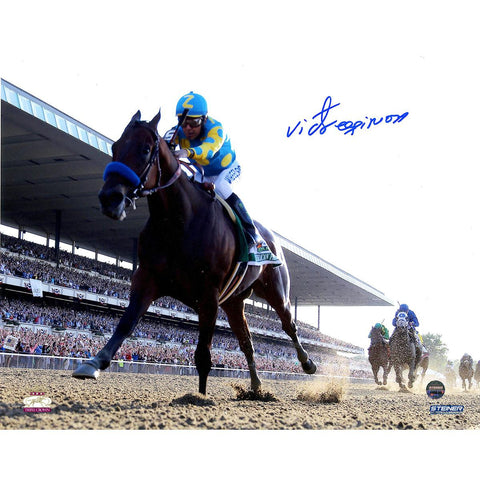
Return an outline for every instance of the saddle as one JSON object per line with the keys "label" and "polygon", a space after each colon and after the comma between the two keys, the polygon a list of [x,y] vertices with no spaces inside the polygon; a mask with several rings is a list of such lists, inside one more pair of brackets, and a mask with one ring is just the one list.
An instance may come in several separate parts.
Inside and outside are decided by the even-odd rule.
{"label": "saddle", "polygon": [[272,254],[268,250],[268,255],[262,252],[261,248],[257,248],[257,253],[250,253],[249,247],[243,225],[237,214],[227,202],[215,192],[215,185],[210,182],[198,182],[192,176],[191,180],[195,186],[210,195],[213,201],[216,200],[220,203],[235,226],[239,249],[239,254],[237,259],[237,263],[225,285],[221,291],[219,299],[221,304],[231,296],[243,279],[249,265],[260,265],[264,263],[268,263],[269,257]]}
{"label": "saddle", "polygon": [[214,192],[214,184],[211,192],[216,200],[221,204],[236,227],[236,232],[239,245],[239,255],[236,265],[228,279],[225,285],[222,289],[219,296],[219,305],[225,301],[231,296],[242,281],[246,273],[249,259],[248,250],[248,244],[239,218],[227,202]]}

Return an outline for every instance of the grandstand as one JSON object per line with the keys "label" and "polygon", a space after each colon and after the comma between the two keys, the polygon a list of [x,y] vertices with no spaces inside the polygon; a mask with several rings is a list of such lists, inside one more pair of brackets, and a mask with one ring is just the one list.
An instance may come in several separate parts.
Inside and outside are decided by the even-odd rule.
{"label": "grandstand", "polygon": [[[122,261],[136,265],[136,238],[147,217],[146,202],[139,202],[135,215],[130,216],[128,222],[111,222],[107,225],[100,212],[97,195],[105,165],[110,161],[112,141],[57,109],[2,79],[1,84],[1,223],[19,231],[19,239],[2,235],[2,256],[0,275],[3,317],[1,328],[22,328],[29,331],[38,327],[32,320],[20,321],[5,317],[5,306],[8,301],[20,301],[29,306],[89,310],[101,316],[107,313],[116,319],[128,303],[128,278],[131,272],[118,266]],[[321,305],[354,306],[388,306],[394,304],[383,293],[283,237],[277,234],[284,250],[291,277],[291,300],[293,305]],[[161,299],[151,306],[143,322],[153,324],[159,316],[168,324],[188,331],[197,321],[195,313],[170,299]],[[297,320],[305,347],[312,347],[323,360],[340,352],[362,355],[363,349],[323,335],[316,329]],[[273,342],[280,351],[286,337],[268,317],[268,313],[254,297],[255,303],[248,306],[253,335],[262,341],[269,345]],[[37,234],[45,239],[45,247],[23,241],[22,232]],[[94,332],[90,329],[71,328],[62,326],[73,335],[82,331],[85,339],[93,340]],[[42,298],[32,298],[31,280],[41,280]],[[78,246],[95,252],[95,261],[74,254]],[[219,314],[218,329],[222,335],[230,335],[226,320]],[[98,262],[98,255],[106,255],[117,259],[117,266]],[[58,334],[53,323],[42,328],[45,334]],[[71,254],[60,249],[60,242],[71,245]],[[157,342],[157,338],[139,338],[140,343]]]}

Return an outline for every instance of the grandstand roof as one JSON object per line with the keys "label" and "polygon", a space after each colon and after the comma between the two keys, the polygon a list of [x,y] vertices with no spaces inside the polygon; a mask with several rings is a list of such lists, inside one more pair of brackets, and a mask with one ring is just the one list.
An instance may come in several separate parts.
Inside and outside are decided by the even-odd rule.
{"label": "grandstand roof", "polygon": [[[101,214],[97,194],[101,187],[103,171],[110,159],[111,140],[42,101],[1,79],[1,224],[53,239],[58,232],[61,241],[126,261],[132,261],[134,243],[148,215],[146,202],[137,202],[137,211],[122,222],[110,221]],[[291,276],[291,299],[301,305],[371,306],[389,306],[394,304],[381,292],[283,237],[278,235],[284,249]]]}

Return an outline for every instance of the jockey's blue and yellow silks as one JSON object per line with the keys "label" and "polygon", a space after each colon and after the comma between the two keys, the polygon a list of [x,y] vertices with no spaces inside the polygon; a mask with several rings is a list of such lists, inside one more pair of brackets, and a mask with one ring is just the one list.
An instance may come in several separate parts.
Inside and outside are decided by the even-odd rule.
{"label": "jockey's blue and yellow silks", "polygon": [[207,117],[200,136],[191,141],[186,138],[181,126],[174,143],[182,148],[188,151],[188,158],[192,160],[203,167],[205,176],[215,176],[227,168],[229,168],[236,158],[236,154],[231,145],[229,137],[225,134],[221,123],[211,117]]}

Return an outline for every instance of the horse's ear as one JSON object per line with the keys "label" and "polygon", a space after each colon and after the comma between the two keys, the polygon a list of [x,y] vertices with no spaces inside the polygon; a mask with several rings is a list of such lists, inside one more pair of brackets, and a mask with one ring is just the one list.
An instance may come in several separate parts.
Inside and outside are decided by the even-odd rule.
{"label": "horse's ear", "polygon": [[157,127],[161,117],[161,111],[159,108],[159,111],[155,116],[149,123],[149,125],[152,129],[156,131],[157,129]]}
{"label": "horse's ear", "polygon": [[132,118],[130,122],[130,124],[134,123],[136,121],[140,121],[141,117],[141,113],[139,109]]}

